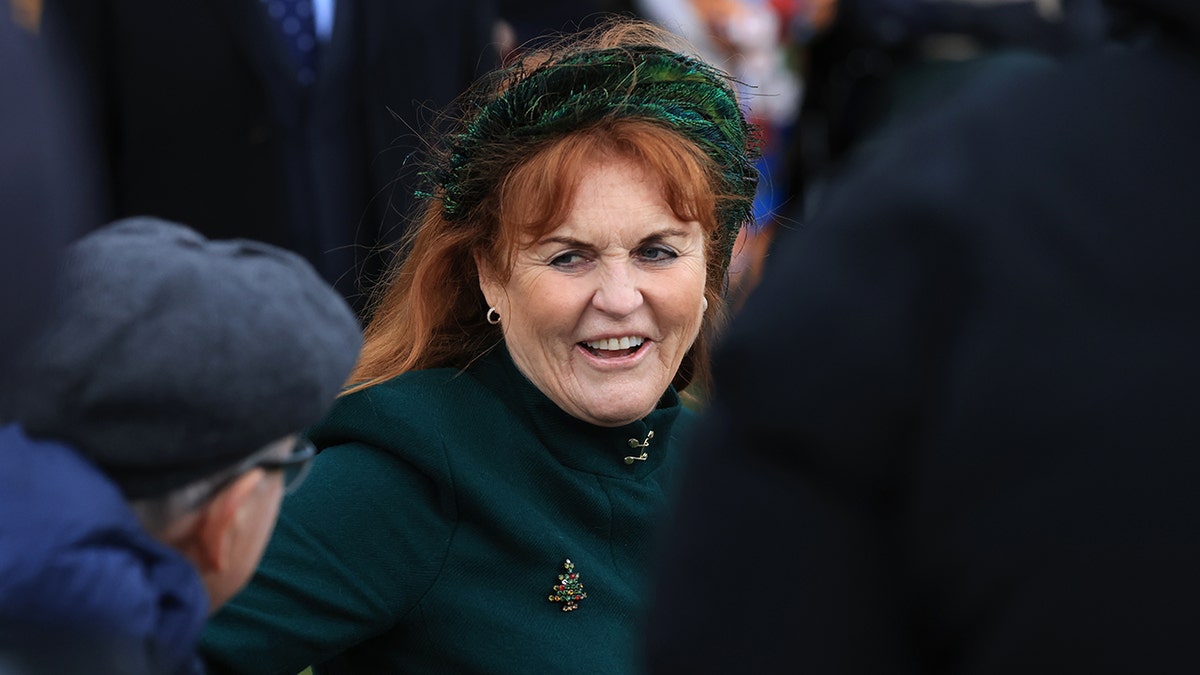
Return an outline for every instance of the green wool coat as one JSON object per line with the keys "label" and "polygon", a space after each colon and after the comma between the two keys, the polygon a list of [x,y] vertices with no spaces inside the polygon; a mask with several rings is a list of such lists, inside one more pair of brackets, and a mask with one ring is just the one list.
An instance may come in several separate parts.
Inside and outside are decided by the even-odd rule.
{"label": "green wool coat", "polygon": [[[309,436],[322,449],[302,489],[285,499],[279,522],[261,565],[249,587],[214,617],[204,635],[202,650],[212,672],[295,673],[310,664],[332,663],[358,673],[635,673],[655,535],[667,503],[668,486],[679,458],[679,437],[692,418],[672,388],[646,419],[618,428],[598,428],[567,415],[522,376],[501,347],[461,372],[449,369],[417,371],[342,398]],[[572,612],[551,599],[568,558],[585,595]],[[652,430],[645,460],[626,464],[623,458],[641,453],[629,441],[643,442]]]}

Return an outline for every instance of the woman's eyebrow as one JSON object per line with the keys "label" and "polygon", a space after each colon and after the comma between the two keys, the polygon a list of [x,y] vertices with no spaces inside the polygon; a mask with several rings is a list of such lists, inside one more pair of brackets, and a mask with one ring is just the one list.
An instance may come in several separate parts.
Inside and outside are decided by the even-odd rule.
{"label": "woman's eyebrow", "polygon": [[557,243],[572,247],[587,248],[591,247],[591,245],[575,238],[563,236],[548,236],[539,240],[536,244],[538,246]]}
{"label": "woman's eyebrow", "polygon": [[[536,242],[535,246],[540,246],[550,244],[559,244],[575,248],[592,248],[593,244],[569,236],[557,235],[550,235],[541,239]],[[688,231],[676,228],[670,228],[650,233],[639,241],[640,244],[662,240],[674,237],[686,237],[689,233]]]}
{"label": "woman's eyebrow", "polygon": [[685,230],[677,229],[665,229],[660,231],[652,233],[642,239],[643,242],[656,241],[675,237],[675,238],[688,236],[689,232]]}

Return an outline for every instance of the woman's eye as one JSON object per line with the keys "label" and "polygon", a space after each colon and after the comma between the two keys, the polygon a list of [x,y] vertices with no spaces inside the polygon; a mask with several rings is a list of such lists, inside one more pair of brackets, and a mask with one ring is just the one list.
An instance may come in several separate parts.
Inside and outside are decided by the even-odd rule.
{"label": "woman's eye", "polygon": [[567,268],[574,267],[583,263],[585,259],[581,254],[574,252],[567,252],[554,257],[550,261],[551,266]]}
{"label": "woman's eye", "polygon": [[677,257],[676,253],[670,249],[660,246],[651,246],[641,249],[639,255],[642,259],[652,261],[660,261]]}

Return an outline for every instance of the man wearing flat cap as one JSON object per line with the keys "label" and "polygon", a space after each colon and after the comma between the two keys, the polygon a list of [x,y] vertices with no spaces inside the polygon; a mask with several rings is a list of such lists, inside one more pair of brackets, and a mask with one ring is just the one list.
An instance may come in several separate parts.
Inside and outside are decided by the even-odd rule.
{"label": "man wearing flat cap", "polygon": [[122,220],[79,240],[66,251],[60,290],[47,325],[17,365],[13,382],[0,395],[0,463],[0,671],[177,673],[201,670],[192,649],[207,615],[235,594],[250,577],[267,542],[285,490],[296,484],[314,450],[296,435],[325,414],[356,360],[362,336],[353,312],[301,257],[271,246],[246,240],[210,241],[186,227],[150,218]]}

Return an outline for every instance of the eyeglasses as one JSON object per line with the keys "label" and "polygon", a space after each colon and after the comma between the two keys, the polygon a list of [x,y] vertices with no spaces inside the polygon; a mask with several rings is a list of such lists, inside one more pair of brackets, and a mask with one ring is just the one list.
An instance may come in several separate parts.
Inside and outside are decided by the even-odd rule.
{"label": "eyeglasses", "polygon": [[214,497],[243,475],[257,468],[267,471],[278,470],[283,472],[284,486],[284,495],[293,494],[307,475],[317,451],[314,445],[306,439],[298,437],[290,454],[283,458],[270,457],[268,453],[276,451],[279,445],[275,443],[267,446],[224,474],[221,478],[196,485],[197,490],[185,498],[188,510],[196,508]]}
{"label": "eyeglasses", "polygon": [[245,472],[255,468],[261,468],[265,470],[279,470],[283,472],[284,484],[284,494],[289,495],[296,491],[310,471],[311,467],[311,461],[317,453],[315,446],[306,438],[298,438],[295,447],[290,455],[282,459],[266,458],[259,459],[246,468]]}

